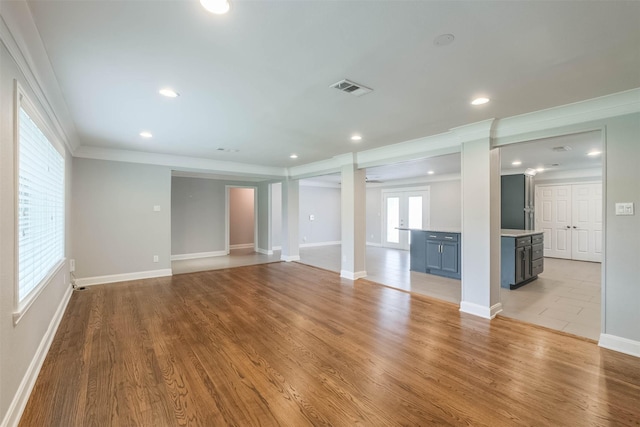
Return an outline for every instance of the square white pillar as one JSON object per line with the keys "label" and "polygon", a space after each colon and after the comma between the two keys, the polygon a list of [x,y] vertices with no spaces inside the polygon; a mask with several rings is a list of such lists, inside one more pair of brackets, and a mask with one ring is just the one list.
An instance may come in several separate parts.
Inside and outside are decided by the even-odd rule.
{"label": "square white pillar", "polygon": [[286,261],[296,261],[300,259],[299,252],[299,181],[287,179],[282,182],[282,223],[281,260]]}
{"label": "square white pillar", "polygon": [[341,239],[342,243],[341,252],[341,277],[353,280],[366,276],[365,260],[366,256],[366,191],[365,170],[359,170],[354,163],[341,166]]}

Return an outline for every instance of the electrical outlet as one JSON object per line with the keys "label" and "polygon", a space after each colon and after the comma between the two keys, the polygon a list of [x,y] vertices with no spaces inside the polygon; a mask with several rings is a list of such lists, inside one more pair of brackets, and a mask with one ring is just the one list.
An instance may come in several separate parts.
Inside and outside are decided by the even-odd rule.
{"label": "electrical outlet", "polygon": [[311,214],[310,216],[309,214],[309,219],[310,221],[314,221],[315,219],[315,215]]}
{"label": "electrical outlet", "polygon": [[153,261],[154,263],[158,263],[159,261],[159,257],[158,255],[154,255],[153,257]]}
{"label": "electrical outlet", "polygon": [[70,272],[74,272],[75,270],[75,259],[70,259],[69,266],[69,270]]}
{"label": "electrical outlet", "polygon": [[153,210],[156,212],[160,212],[161,210],[160,205],[154,205]]}

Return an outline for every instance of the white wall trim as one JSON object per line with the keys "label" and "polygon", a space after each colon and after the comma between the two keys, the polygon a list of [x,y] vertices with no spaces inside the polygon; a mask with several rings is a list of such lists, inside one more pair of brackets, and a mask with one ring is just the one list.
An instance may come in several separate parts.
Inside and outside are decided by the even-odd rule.
{"label": "white wall trim", "polygon": [[52,342],[63,316],[72,294],[72,286],[69,284],[57,309],[42,339],[10,405],[4,419],[0,425],[2,427],[13,427],[17,426],[27,403]]}
{"label": "white wall trim", "polygon": [[313,247],[330,246],[335,245],[339,245],[343,242],[339,241],[327,241],[325,242],[307,243],[303,243],[299,244],[299,248]]}
{"label": "white wall trim", "polygon": [[256,252],[265,255],[273,255],[273,250],[268,250],[260,248],[258,248],[257,247]]}
{"label": "white wall trim", "polygon": [[205,252],[197,253],[181,254],[171,255],[171,261],[187,260],[204,258],[213,257],[224,256],[229,255],[227,251],[221,250],[223,251],[219,251]]}
{"label": "white wall trim", "polygon": [[298,261],[300,260],[300,256],[299,255],[291,256],[282,255],[281,258],[281,260],[287,262]]}
{"label": "white wall trim", "polygon": [[229,246],[230,250],[237,249],[244,249],[255,248],[255,244],[253,243],[248,243],[244,244],[239,244],[231,245]]}
{"label": "white wall trim", "polygon": [[351,280],[355,280],[366,277],[367,276],[367,272],[365,271],[353,272],[345,270],[341,270],[340,275],[341,278],[345,278]]}
{"label": "white wall trim", "polygon": [[502,303],[497,303],[490,307],[483,306],[473,303],[462,301],[460,304],[460,311],[466,313],[488,319],[493,319],[496,315],[502,311]]}
{"label": "white wall trim", "polygon": [[135,280],[171,276],[173,271],[170,269],[160,269],[156,270],[137,272],[120,274],[100,276],[76,279],[76,286],[88,286],[112,283]]}
{"label": "white wall trim", "polygon": [[380,243],[375,242],[371,242],[367,241],[366,244],[367,246],[376,247],[382,247],[382,244]]}
{"label": "white wall trim", "polygon": [[280,246],[273,246],[272,249],[273,251],[282,250],[282,247]]}
{"label": "white wall trim", "polygon": [[631,340],[626,338],[616,336],[608,334],[601,334],[598,345],[601,347],[626,354],[637,357],[640,357],[640,341]]}

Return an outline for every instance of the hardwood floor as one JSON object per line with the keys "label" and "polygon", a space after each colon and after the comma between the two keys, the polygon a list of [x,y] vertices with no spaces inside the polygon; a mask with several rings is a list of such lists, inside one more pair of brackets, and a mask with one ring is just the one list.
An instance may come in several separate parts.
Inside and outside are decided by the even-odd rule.
{"label": "hardwood floor", "polygon": [[640,425],[640,359],[599,348],[592,342],[505,318],[490,321],[458,312],[458,306],[367,282],[341,280],[337,274],[294,263],[274,263],[92,287],[74,293],[21,420],[20,426],[165,426],[188,425],[215,426],[276,426],[333,425],[337,426],[444,425],[502,426],[507,425]]}

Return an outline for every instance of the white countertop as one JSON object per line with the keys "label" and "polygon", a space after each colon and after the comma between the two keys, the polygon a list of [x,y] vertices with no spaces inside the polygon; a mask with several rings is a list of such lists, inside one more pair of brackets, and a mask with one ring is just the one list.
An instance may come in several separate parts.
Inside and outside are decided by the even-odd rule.
{"label": "white countertop", "polygon": [[461,233],[461,229],[460,228],[450,227],[442,227],[444,228],[436,227],[432,227],[428,229],[421,229],[407,228],[399,227],[396,229],[401,230],[412,231],[434,232],[456,233],[460,234]]}
{"label": "white countertop", "polygon": [[542,233],[542,231],[530,230],[507,229],[506,229],[502,229],[501,232],[501,236],[504,237],[523,237]]}

